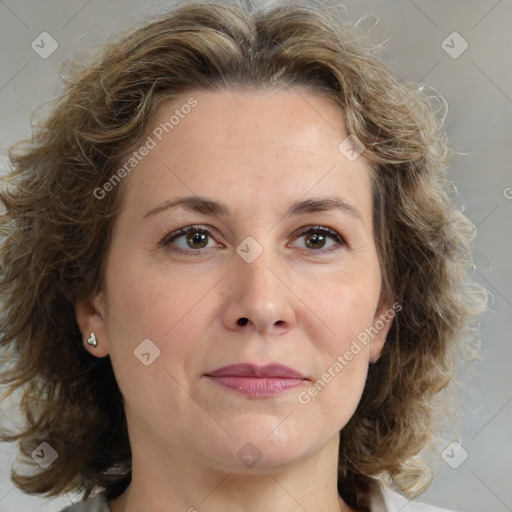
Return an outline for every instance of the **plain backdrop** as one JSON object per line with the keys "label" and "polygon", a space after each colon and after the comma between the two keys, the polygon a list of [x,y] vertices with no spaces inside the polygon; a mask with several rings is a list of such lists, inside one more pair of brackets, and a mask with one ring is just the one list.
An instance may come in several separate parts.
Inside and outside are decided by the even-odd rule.
{"label": "plain backdrop", "polygon": [[[448,107],[446,128],[456,155],[449,170],[459,191],[459,206],[478,228],[474,254],[476,265],[475,277],[491,294],[490,306],[481,328],[482,348],[480,360],[461,396],[468,409],[460,428],[460,438],[449,440],[459,442],[469,457],[455,470],[439,456],[434,465],[435,477],[430,488],[419,500],[463,512],[512,512],[512,347],[510,333],[512,329],[512,232],[510,226],[512,215],[512,95],[511,36],[512,4],[509,0],[362,0],[350,0],[338,5],[368,33],[368,40],[384,42],[383,58],[406,80],[431,87],[446,99]],[[30,134],[30,116],[36,107],[56,96],[61,89],[57,68],[72,51],[79,53],[147,15],[158,13],[173,2],[145,0],[126,0],[103,2],[96,0],[0,0],[0,145],[2,149]],[[10,483],[9,472],[15,453],[12,445],[0,445],[0,512],[55,511],[70,503],[74,496],[64,496],[54,501],[24,495]],[[44,58],[30,45],[45,36],[45,52],[58,45],[52,54]],[[0,161],[4,173],[7,160]]]}

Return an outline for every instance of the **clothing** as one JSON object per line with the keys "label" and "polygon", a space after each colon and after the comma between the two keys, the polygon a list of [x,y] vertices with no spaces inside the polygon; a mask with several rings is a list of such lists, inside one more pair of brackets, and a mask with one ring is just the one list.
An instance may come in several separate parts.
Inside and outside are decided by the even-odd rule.
{"label": "clothing", "polygon": [[380,484],[380,486],[375,488],[375,493],[371,496],[370,503],[370,508],[371,512],[454,512],[447,509],[443,509],[415,501],[411,501],[396,493],[383,484]]}
{"label": "clothing", "polygon": [[[451,512],[446,509],[442,509],[414,501],[410,501],[395,493],[382,484],[371,497],[371,512]],[[86,501],[82,501],[64,509],[60,512],[111,512],[111,511],[104,493],[101,493],[96,496]]]}
{"label": "clothing", "polygon": [[102,492],[94,497],[87,500],[76,503],[62,510],[61,512],[111,512],[105,493]]}

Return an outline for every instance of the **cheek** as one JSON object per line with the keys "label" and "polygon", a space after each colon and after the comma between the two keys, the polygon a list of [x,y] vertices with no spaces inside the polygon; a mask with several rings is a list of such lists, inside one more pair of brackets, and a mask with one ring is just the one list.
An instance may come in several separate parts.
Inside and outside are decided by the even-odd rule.
{"label": "cheek", "polygon": [[109,344],[114,357],[119,361],[128,358],[128,363],[134,363],[129,357],[143,340],[150,339],[161,351],[161,355],[175,363],[193,349],[194,341],[200,339],[204,324],[211,315],[212,304],[210,295],[205,292],[214,287],[215,282],[209,283],[192,275],[190,279],[171,271],[161,272],[147,272],[147,265],[134,259],[131,265],[127,262],[119,266],[112,265],[109,270],[107,286],[108,293],[107,300],[109,313],[108,332]]}
{"label": "cheek", "polygon": [[305,290],[308,298],[304,314],[310,320],[306,324],[309,331],[309,337],[315,345],[315,350],[319,357],[312,385],[298,398],[301,404],[316,404],[322,418],[331,418],[332,424],[342,426],[347,422],[355,410],[362,394],[367,376],[369,360],[369,339],[366,331],[372,324],[380,290],[379,276],[363,271],[357,272],[340,272],[335,280],[326,281],[320,290],[312,286]]}
{"label": "cheek", "polygon": [[[126,405],[136,411],[139,418],[150,417],[163,408],[161,404],[168,403],[176,407],[181,403],[190,404],[190,399],[181,387],[188,382],[188,375],[193,373],[190,367],[204,337],[206,307],[212,304],[206,298],[200,281],[188,280],[169,272],[155,274],[144,272],[140,265],[124,265],[110,271],[109,306],[111,313],[107,331],[111,360],[121,392],[126,399]],[[157,354],[152,363],[146,366],[137,358],[142,342],[148,339],[158,348],[149,345],[150,358]]]}
{"label": "cheek", "polygon": [[164,331],[171,328],[176,317],[180,312],[183,301],[171,300],[173,294],[176,298],[176,287],[168,276],[162,275],[156,276],[144,270],[144,266],[136,261],[132,263],[126,262],[119,266],[111,265],[107,286],[108,294],[108,304],[119,323],[132,335],[139,337],[152,337],[159,338]]}
{"label": "cheek", "polygon": [[[361,335],[371,325],[375,305],[374,294],[356,290],[353,283],[345,283],[326,292],[318,304],[322,322],[317,321],[317,326],[322,325],[324,335],[321,337],[311,329],[310,339],[315,341],[315,352],[319,356],[313,381],[298,397],[299,404],[316,410],[315,417],[337,430],[341,429],[349,420],[355,411],[360,400],[366,381],[369,362],[369,344]],[[316,428],[323,428],[319,423]]]}
{"label": "cheek", "polygon": [[372,324],[380,292],[380,283],[377,277],[364,272],[342,272],[334,279],[326,280],[321,288],[318,288],[318,282],[304,290],[305,304],[314,314],[309,313],[309,318],[316,320],[310,324],[312,339],[315,339],[315,330],[320,328],[330,353],[334,356],[347,350],[353,340]]}

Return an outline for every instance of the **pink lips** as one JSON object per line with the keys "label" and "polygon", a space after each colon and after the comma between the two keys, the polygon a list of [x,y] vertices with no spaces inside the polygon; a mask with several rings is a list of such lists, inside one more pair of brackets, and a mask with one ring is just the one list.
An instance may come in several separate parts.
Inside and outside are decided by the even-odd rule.
{"label": "pink lips", "polygon": [[221,385],[229,388],[244,395],[256,398],[270,397],[301,385],[307,379],[300,373],[286,366],[279,364],[273,364],[262,366],[258,366],[250,364],[233,364],[221,368],[205,375],[215,382]]}

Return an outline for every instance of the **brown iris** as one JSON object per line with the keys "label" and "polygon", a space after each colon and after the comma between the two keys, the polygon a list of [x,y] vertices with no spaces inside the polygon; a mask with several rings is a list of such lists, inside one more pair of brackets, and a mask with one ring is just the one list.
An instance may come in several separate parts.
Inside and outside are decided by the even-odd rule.
{"label": "brown iris", "polygon": [[200,249],[206,247],[208,240],[208,234],[203,232],[196,231],[188,234],[186,238],[187,243],[191,248]]}
{"label": "brown iris", "polygon": [[314,234],[310,234],[306,235],[305,240],[306,246],[309,248],[315,249],[322,248],[325,244],[325,238],[322,234],[312,233]]}

